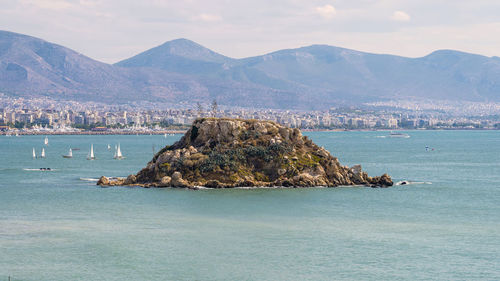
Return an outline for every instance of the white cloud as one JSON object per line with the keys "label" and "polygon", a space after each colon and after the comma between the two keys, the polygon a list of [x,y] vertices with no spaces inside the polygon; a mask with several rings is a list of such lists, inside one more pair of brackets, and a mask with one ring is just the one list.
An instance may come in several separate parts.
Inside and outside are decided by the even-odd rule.
{"label": "white cloud", "polygon": [[80,0],[79,3],[81,6],[90,7],[95,7],[97,3],[93,1],[89,0]]}
{"label": "white cloud", "polygon": [[21,3],[28,6],[33,6],[39,8],[53,10],[65,10],[70,8],[74,5],[64,0],[22,0]]}
{"label": "white cloud", "polygon": [[197,20],[207,22],[217,22],[222,20],[221,16],[210,14],[203,13],[193,18],[195,20]]}
{"label": "white cloud", "polygon": [[337,13],[336,9],[332,5],[328,5],[327,3],[327,5],[316,7],[316,12],[321,16],[326,19],[332,19]]}
{"label": "white cloud", "polygon": [[391,19],[395,21],[406,22],[410,21],[411,19],[410,15],[403,11],[395,11],[392,16]]}

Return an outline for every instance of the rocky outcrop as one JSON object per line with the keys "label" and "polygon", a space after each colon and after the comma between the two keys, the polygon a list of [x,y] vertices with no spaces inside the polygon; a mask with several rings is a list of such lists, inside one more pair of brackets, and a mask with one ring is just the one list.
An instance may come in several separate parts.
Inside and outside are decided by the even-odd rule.
{"label": "rocky outcrop", "polygon": [[264,187],[280,186],[287,187],[309,187],[318,186],[331,187],[351,185],[363,185],[375,187],[385,187],[392,186],[393,182],[387,174],[377,177],[370,177],[362,170],[360,165],[349,167],[340,165],[339,161],[323,148],[316,145],[306,136],[302,135],[299,129],[292,129],[269,121],[265,121],[219,118],[204,118],[196,120],[188,131],[178,142],[164,148],[136,175],[131,175],[125,179],[111,180],[101,176],[98,185],[138,185],[146,187],[173,187],[190,188],[205,187],[209,188]]}

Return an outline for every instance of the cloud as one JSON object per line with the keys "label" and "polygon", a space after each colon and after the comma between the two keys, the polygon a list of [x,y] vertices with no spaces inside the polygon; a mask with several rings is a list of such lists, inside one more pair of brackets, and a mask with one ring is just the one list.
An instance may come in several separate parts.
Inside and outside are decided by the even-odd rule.
{"label": "cloud", "polygon": [[64,0],[22,0],[21,3],[28,6],[33,6],[39,8],[53,10],[65,10],[70,8],[74,5]]}
{"label": "cloud", "polygon": [[326,19],[332,19],[337,13],[336,8],[331,5],[327,5],[329,4],[322,6],[320,6],[316,7],[316,12],[321,16]]}
{"label": "cloud", "polygon": [[220,16],[211,14],[209,14],[203,13],[193,18],[195,20],[207,22],[215,22],[222,21],[222,19]]}
{"label": "cloud", "polygon": [[98,4],[96,2],[89,0],[80,0],[79,3],[81,6],[90,7],[94,7]]}
{"label": "cloud", "polygon": [[409,16],[406,12],[400,11],[395,11],[392,16],[391,19],[395,21],[406,22],[410,21],[411,19],[410,14]]}

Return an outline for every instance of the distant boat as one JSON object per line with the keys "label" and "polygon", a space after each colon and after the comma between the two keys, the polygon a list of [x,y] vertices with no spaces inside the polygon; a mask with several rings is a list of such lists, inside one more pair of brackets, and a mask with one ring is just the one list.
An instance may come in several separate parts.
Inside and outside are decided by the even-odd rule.
{"label": "distant boat", "polygon": [[16,131],[15,136],[18,137],[19,137],[19,135]]}
{"label": "distant boat", "polygon": [[390,136],[392,138],[409,138],[411,137],[407,134],[406,133],[394,132],[391,131]]}
{"label": "distant boat", "polygon": [[32,158],[35,159],[36,159],[36,155],[35,148],[33,148],[32,151]]}
{"label": "distant boat", "polygon": [[110,144],[108,144],[107,147],[108,150],[112,149],[111,148]]}
{"label": "distant boat", "polygon": [[45,152],[44,148],[42,148],[41,155],[40,157],[43,158],[45,158]]}
{"label": "distant boat", "polygon": [[95,160],[95,158],[93,148],[93,144],[91,144],[91,149],[89,154],[87,158],[87,160]]}
{"label": "distant boat", "polygon": [[125,158],[125,156],[124,158],[121,152],[120,145],[119,143],[118,145],[115,152],[114,159],[120,160],[121,159]]}
{"label": "distant boat", "polygon": [[57,169],[47,168],[41,168],[33,169],[29,168],[25,168],[22,170],[29,171],[54,171]]}
{"label": "distant boat", "polygon": [[66,155],[62,155],[63,158],[72,158],[73,157],[72,150],[70,147],[68,154]]}
{"label": "distant boat", "polygon": [[44,140],[44,144],[47,145],[48,145],[49,141],[48,143],[48,137],[46,136]]}
{"label": "distant boat", "polygon": [[405,180],[403,181],[398,182],[394,185],[406,185],[410,184],[410,182]]}

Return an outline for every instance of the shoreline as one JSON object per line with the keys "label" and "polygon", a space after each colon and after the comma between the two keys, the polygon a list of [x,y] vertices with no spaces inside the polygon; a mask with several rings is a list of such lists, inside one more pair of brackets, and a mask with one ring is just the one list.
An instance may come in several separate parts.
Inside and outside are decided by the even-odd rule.
{"label": "shoreline", "polygon": [[[124,132],[116,131],[111,131],[107,132],[99,131],[92,131],[70,132],[23,132],[21,131],[16,133],[20,136],[23,135],[23,136],[30,135],[153,135],[176,134],[183,134],[187,131],[177,130],[166,130],[164,131],[122,131]],[[0,132],[0,135],[6,136],[4,135],[10,134],[10,136],[16,136],[11,134],[17,132]]]}
{"label": "shoreline", "polygon": [[[13,136],[16,132],[19,136],[24,135],[153,135],[176,134],[185,134],[188,130],[174,130],[152,131],[91,131],[69,132],[46,132],[34,132],[16,131],[4,131],[0,132],[0,136],[4,136],[8,135]],[[500,129],[490,128],[437,128],[433,129],[300,129],[304,132],[379,132],[402,131],[408,132],[415,131],[494,131]]]}

